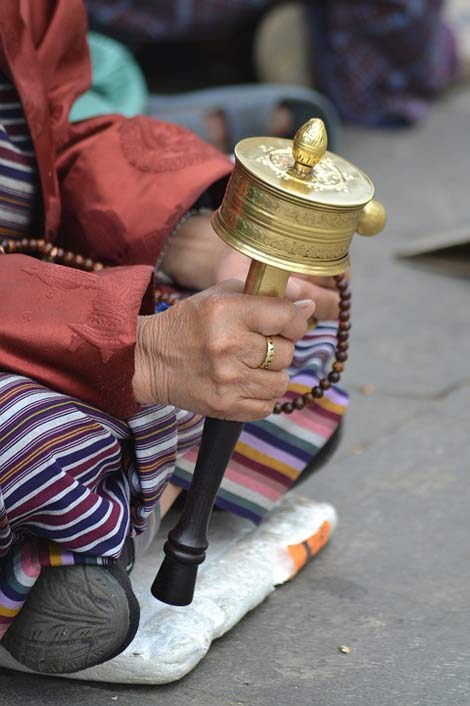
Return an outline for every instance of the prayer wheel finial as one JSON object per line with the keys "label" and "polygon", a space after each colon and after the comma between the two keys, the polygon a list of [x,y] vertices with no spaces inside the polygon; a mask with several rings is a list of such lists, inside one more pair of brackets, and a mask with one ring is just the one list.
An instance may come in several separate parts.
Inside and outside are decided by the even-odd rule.
{"label": "prayer wheel finial", "polygon": [[295,171],[298,176],[304,177],[308,177],[311,173],[314,166],[319,163],[326,153],[328,142],[327,133],[324,122],[318,118],[313,118],[303,125],[297,132],[294,138],[293,145],[293,155],[295,162]]}

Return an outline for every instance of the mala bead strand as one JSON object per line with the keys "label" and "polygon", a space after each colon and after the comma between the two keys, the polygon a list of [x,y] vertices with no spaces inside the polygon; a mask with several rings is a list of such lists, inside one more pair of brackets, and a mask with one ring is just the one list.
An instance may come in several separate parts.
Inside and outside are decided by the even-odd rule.
{"label": "mala bead strand", "polygon": [[290,414],[295,410],[301,410],[308,404],[323,397],[324,393],[334,384],[338,383],[344,370],[344,365],[348,357],[350,322],[351,294],[348,283],[344,278],[344,275],[336,275],[335,279],[340,298],[339,307],[339,319],[338,326],[337,343],[335,351],[335,361],[332,366],[330,373],[319,381],[318,385],[314,386],[311,391],[290,401],[282,403],[278,402],[274,405],[273,414],[279,414],[281,413]]}
{"label": "mala bead strand", "polygon": [[44,260],[48,262],[64,265],[91,272],[92,271],[96,272],[104,269],[104,265],[91,259],[56,246],[52,243],[46,241],[42,239],[28,239],[24,238],[20,240],[10,239],[4,239],[0,241],[0,254],[22,253],[40,257]]}

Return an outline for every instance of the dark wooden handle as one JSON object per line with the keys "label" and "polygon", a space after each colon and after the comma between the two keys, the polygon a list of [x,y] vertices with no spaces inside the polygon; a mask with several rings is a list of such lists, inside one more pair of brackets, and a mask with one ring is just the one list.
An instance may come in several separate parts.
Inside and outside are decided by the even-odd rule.
{"label": "dark wooden handle", "polygon": [[[152,586],[152,594],[162,601],[172,605],[188,605],[192,601],[197,574],[198,565],[203,562],[208,545],[207,530],[214,502],[229,461],[244,425],[240,422],[225,421],[206,418],[200,449],[192,482],[181,517],[174,529],[170,532],[164,548],[166,556]],[[289,276],[287,271],[252,260],[244,289],[245,293],[253,295],[283,296]]]}
{"label": "dark wooden handle", "polygon": [[208,545],[207,534],[208,526],[215,500],[226,469],[244,425],[243,423],[206,418],[199,452],[191,486],[181,515],[177,524],[170,532],[164,547],[165,557],[151,588],[152,596],[170,605],[183,606],[192,602],[197,575],[198,565],[204,561]]}

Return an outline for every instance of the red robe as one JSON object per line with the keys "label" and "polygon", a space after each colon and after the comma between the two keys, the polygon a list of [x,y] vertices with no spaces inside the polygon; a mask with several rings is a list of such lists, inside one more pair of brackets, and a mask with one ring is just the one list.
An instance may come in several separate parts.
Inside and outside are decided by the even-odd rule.
{"label": "red robe", "polygon": [[165,241],[177,221],[205,190],[230,172],[231,166],[226,158],[185,129],[144,117],[127,119],[115,114],[70,125],[68,116],[71,105],[90,85],[91,70],[86,38],[86,14],[81,0],[0,0],[0,70],[14,82],[19,93],[34,144],[41,184],[43,211],[40,225],[32,237],[44,237],[60,246],[119,267],[91,274],[13,254],[0,256],[0,368],[37,379],[49,387],[77,397],[119,417],[129,416],[138,408],[132,392],[136,320],[139,311],[152,312],[149,291],[153,269]]}

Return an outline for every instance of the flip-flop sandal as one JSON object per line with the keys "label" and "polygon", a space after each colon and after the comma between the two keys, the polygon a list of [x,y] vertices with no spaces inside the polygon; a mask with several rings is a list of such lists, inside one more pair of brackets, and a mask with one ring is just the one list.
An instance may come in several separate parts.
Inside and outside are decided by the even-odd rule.
{"label": "flip-flop sandal", "polygon": [[239,140],[247,137],[268,135],[270,118],[276,108],[285,107],[290,111],[293,117],[293,128],[287,137],[293,137],[298,128],[310,118],[319,117],[323,119],[327,129],[330,148],[336,149],[339,131],[339,122],[335,108],[326,97],[311,89],[283,84],[268,84],[240,85],[200,90],[171,96],[158,94],[150,96],[148,114],[159,119],[183,125],[197,134],[205,140],[211,142],[211,137],[207,117],[213,113],[221,112],[226,117],[228,136],[227,150],[231,151]]}

